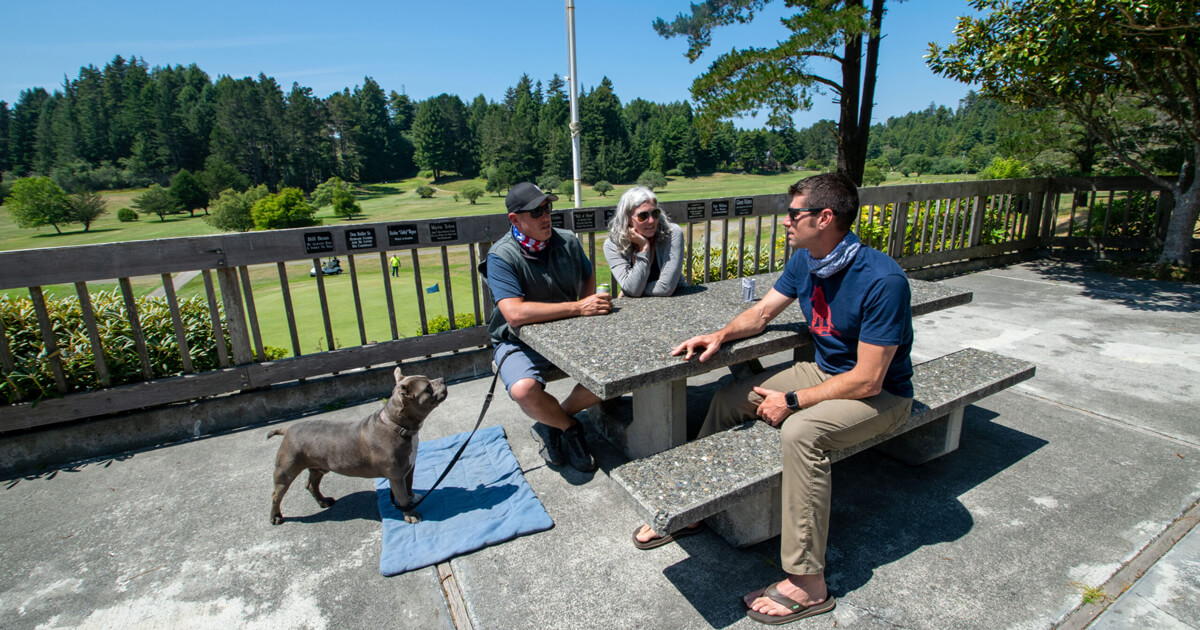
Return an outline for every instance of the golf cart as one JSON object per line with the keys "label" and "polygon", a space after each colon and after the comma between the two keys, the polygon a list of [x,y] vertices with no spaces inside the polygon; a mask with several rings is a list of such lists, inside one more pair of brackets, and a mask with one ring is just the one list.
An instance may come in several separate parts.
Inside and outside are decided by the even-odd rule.
{"label": "golf cart", "polygon": [[[343,270],[337,257],[334,257],[330,259],[322,266],[321,271],[323,275],[334,275],[341,274]],[[310,277],[316,277],[316,267],[310,267]]]}

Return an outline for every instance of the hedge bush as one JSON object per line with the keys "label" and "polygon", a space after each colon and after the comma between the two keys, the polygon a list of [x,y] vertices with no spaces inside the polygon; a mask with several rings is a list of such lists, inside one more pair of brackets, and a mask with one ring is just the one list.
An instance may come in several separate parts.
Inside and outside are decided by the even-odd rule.
{"label": "hedge bush", "polygon": [[[916,254],[921,244],[924,230],[925,251],[941,250],[965,243],[969,226],[968,199],[963,199],[954,204],[945,202],[928,211],[923,223],[918,223],[921,219],[917,203],[910,205],[905,227],[903,255]],[[736,245],[730,246],[724,275],[720,269],[721,246],[713,246],[709,251],[709,264],[706,279],[702,261],[703,243],[694,244],[691,258],[692,268],[690,280],[693,284],[735,277],[739,255],[743,258],[743,276],[783,269],[786,234],[781,222],[775,244],[776,264],[774,269],[769,269],[770,244],[760,246],[758,269],[754,267],[754,246],[750,243],[742,253]],[[895,205],[886,204],[881,206],[866,206],[862,211],[854,231],[864,244],[885,252]],[[1004,207],[993,208],[989,203],[984,213],[980,244],[984,245],[1002,242],[1010,237],[1013,222],[1022,223],[1029,210],[1027,203],[1021,203],[1015,211]],[[1109,219],[1109,234],[1115,234],[1122,224],[1127,203],[1122,198],[1114,201],[1112,214]],[[1153,231],[1153,210],[1147,216],[1131,217],[1129,229],[1143,235]],[[1093,218],[1092,233],[1098,235],[1102,230],[1104,207]],[[1134,192],[1131,196],[1134,209],[1143,207],[1145,199]],[[1077,224],[1082,225],[1083,218],[1077,217]],[[1016,218],[1007,216],[1011,212],[1016,213]],[[957,226],[953,215],[957,211]]]}
{"label": "hedge bush", "polygon": [[691,273],[688,280],[694,285],[703,282],[709,282],[736,277],[739,257],[742,258],[743,276],[748,276],[782,270],[786,262],[784,256],[786,236],[780,236],[775,241],[776,255],[775,265],[773,270],[770,265],[771,245],[766,243],[759,248],[759,263],[756,269],[754,261],[755,251],[753,246],[749,245],[742,251],[736,245],[730,246],[723,275],[720,266],[722,247],[712,246],[709,251],[709,258],[706,279],[704,263],[702,256],[704,249],[700,243],[693,247],[691,258]]}
{"label": "hedge bush", "polygon": [[[0,313],[7,342],[15,361],[15,370],[5,373],[0,386],[0,397],[7,403],[17,402],[19,393],[24,400],[58,397],[53,374],[31,299],[0,295]],[[67,384],[72,392],[102,387],[95,365],[91,344],[78,299],[71,297],[58,300],[47,300],[47,309]],[[103,341],[105,362],[113,385],[144,381],[143,376],[123,297],[116,291],[94,293],[90,297],[99,335]],[[154,379],[182,375],[183,368],[169,306],[165,298],[142,297],[135,300]],[[206,300],[195,297],[179,301],[179,309],[194,371],[201,372],[219,368],[219,361]],[[282,349],[270,347],[265,350],[270,360],[281,358],[287,353]],[[228,337],[221,340],[232,355]]]}
{"label": "hedge bush", "polygon": [[1157,207],[1154,201],[1147,202],[1146,193],[1139,191],[1129,192],[1127,197],[1113,199],[1111,210],[1107,199],[1098,195],[1093,206],[1078,208],[1073,233],[1078,236],[1101,237],[1130,236],[1154,236],[1157,229]]}
{"label": "hedge bush", "polygon": [[[446,315],[438,315],[427,322],[429,334],[445,332],[450,330],[449,319]],[[458,313],[455,317],[456,330],[476,326],[476,320],[473,313]],[[414,331],[414,336],[420,336],[424,334],[419,326]]]}

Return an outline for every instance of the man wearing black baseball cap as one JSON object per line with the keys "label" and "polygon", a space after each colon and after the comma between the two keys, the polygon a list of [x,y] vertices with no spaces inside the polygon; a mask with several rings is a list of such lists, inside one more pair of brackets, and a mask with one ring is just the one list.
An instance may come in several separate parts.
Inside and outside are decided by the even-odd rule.
{"label": "man wearing black baseball cap", "polygon": [[494,359],[509,394],[535,422],[531,432],[541,446],[540,455],[552,466],[568,465],[585,473],[597,468],[575,414],[601,401],[579,383],[562,403],[545,391],[545,374],[553,365],[519,340],[516,333],[522,325],[579,316],[605,315],[612,311],[611,296],[607,293],[597,294],[594,270],[579,241],[570,231],[553,228],[550,213],[557,196],[545,193],[532,183],[525,182],[513,186],[505,199],[511,230],[492,247],[481,269],[485,276],[496,308],[488,327],[494,348]]}

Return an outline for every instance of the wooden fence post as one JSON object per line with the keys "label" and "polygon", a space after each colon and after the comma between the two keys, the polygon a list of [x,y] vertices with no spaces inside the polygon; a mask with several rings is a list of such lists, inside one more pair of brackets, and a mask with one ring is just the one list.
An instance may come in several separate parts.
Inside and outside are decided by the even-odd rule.
{"label": "wooden fence post", "polygon": [[975,197],[973,202],[968,247],[978,246],[981,242],[984,217],[987,205],[984,200],[985,196],[981,195]]}
{"label": "wooden fence post", "polygon": [[893,203],[893,210],[889,227],[889,233],[887,245],[887,253],[894,258],[899,258],[903,256],[906,231],[910,202],[904,201],[905,202],[897,201]]}
{"label": "wooden fence post", "polygon": [[135,342],[135,346],[142,369],[142,374],[147,381],[153,379],[153,371],[149,356],[144,333],[142,329],[136,301],[129,278],[123,277],[118,279],[124,302],[127,316],[130,322],[130,332]]}
{"label": "wooden fence post", "polygon": [[[483,313],[481,323],[485,325],[490,324],[494,310],[494,306],[486,276],[481,275],[481,296]],[[481,264],[487,260],[492,243],[486,240],[477,244],[479,260]]]}
{"label": "wooden fence post", "polygon": [[1049,239],[1053,237],[1056,228],[1058,209],[1058,205],[1061,198],[1059,193],[1053,191],[1049,191],[1044,195],[1041,214],[1041,220],[1038,235],[1044,245],[1049,244]]}
{"label": "wooden fence post", "polygon": [[[50,320],[42,287],[36,286],[29,289],[39,326],[46,354],[45,360],[49,362],[58,392],[64,394],[69,391],[66,381],[56,337]],[[149,365],[144,356],[144,343],[140,347],[144,373],[148,370]],[[140,330],[134,329],[135,338],[140,340]],[[148,373],[146,377],[148,381],[151,377]]]}
{"label": "wooden fence post", "polygon": [[1042,225],[1042,221],[1043,211],[1047,194],[1040,191],[1031,194],[1031,201],[1028,207],[1028,214],[1021,237],[1027,239],[1030,235],[1030,230],[1034,231],[1033,236],[1040,236]]}
{"label": "wooden fence post", "polygon": [[244,365],[254,362],[253,354],[250,343],[245,313],[236,270],[226,267],[217,269],[218,282],[220,289],[222,302],[225,312],[226,324],[233,350],[234,365]]}

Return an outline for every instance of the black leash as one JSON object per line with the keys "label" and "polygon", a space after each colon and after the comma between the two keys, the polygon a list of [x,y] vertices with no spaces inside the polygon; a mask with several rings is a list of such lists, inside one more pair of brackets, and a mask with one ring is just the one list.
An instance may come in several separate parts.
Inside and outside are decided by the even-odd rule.
{"label": "black leash", "polygon": [[492,401],[501,366],[511,353],[518,349],[514,347],[508,350],[501,358],[497,365],[495,374],[481,410],[477,423],[466,440],[458,450],[444,471],[422,498],[410,506],[402,507],[395,502],[394,492],[389,492],[390,498],[394,506],[402,512],[406,510],[411,511],[421,504],[444,479],[459,459],[479,427]]}

